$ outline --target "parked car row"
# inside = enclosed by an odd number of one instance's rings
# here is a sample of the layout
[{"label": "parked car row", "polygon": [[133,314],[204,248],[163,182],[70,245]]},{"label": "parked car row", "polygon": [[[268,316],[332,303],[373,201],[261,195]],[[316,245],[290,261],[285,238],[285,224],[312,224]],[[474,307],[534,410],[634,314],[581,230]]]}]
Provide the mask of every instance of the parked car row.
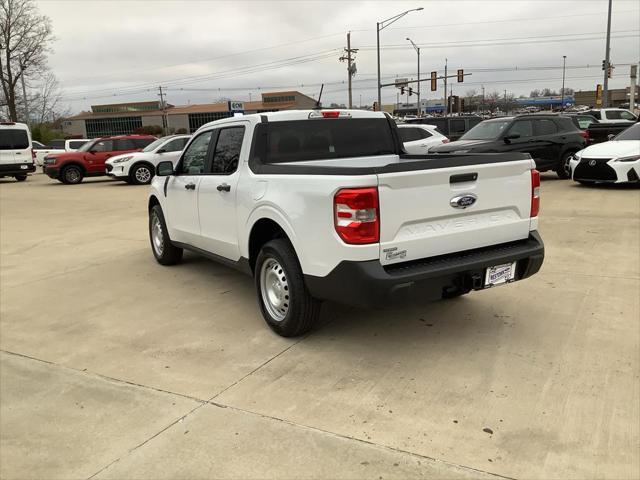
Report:
[{"label": "parked car row", "polygon": [[13,177],[18,181],[26,181],[29,172],[35,172],[34,157],[31,135],[30,131],[27,125],[23,123],[9,122],[2,122],[0,125],[0,178],[7,177]]}]

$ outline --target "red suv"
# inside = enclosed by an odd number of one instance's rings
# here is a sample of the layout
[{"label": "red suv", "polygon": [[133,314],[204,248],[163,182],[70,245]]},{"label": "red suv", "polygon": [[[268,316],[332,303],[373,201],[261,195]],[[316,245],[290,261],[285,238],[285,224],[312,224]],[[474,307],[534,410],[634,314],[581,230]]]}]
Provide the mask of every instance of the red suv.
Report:
[{"label": "red suv", "polygon": [[119,136],[105,137],[88,142],[77,151],[46,155],[43,162],[43,171],[51,178],[56,179],[65,184],[79,184],[84,177],[105,176],[105,161],[112,156],[141,150],[149,144],[156,140],[156,137],[148,135],[124,135]]}]

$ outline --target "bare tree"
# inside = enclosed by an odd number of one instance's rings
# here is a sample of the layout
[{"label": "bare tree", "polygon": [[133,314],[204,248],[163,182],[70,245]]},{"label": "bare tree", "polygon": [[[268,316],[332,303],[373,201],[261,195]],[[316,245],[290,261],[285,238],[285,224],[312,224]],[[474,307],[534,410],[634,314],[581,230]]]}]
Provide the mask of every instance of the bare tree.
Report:
[{"label": "bare tree", "polygon": [[0,0],[0,81],[2,88],[2,95],[9,114],[9,118],[13,121],[18,121],[17,100],[22,96],[16,92],[20,89],[17,83],[28,76],[41,75],[46,69],[46,55],[50,49],[50,44],[54,40],[52,32],[51,21],[47,16],[40,14],[34,0]]},{"label": "bare tree", "polygon": [[29,97],[28,101],[31,109],[31,114],[35,123],[53,122],[68,113],[67,110],[63,110],[61,104],[61,92],[57,78],[53,73],[47,72],[43,77],[35,89],[38,92]]}]

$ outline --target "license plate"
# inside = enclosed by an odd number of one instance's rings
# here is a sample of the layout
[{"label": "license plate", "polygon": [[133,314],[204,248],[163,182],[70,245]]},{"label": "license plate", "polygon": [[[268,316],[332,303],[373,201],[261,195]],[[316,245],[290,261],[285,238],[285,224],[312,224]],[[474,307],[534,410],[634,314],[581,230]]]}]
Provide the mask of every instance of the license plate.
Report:
[{"label": "license plate", "polygon": [[21,165],[21,169],[27,169],[28,167],[28,165]]},{"label": "license plate", "polygon": [[514,280],[515,276],[516,262],[489,267],[487,268],[485,278],[485,288],[488,288],[492,286],[504,284]]}]

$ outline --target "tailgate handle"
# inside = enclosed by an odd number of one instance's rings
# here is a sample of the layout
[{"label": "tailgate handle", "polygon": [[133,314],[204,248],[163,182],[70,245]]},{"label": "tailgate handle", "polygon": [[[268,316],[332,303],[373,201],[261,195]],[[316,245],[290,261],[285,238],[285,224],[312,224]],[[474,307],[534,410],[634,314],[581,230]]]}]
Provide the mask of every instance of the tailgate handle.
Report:
[{"label": "tailgate handle", "polygon": [[470,173],[453,175],[450,178],[450,184],[459,183],[465,182],[476,181],[478,177],[478,175],[475,171],[474,173]]}]

